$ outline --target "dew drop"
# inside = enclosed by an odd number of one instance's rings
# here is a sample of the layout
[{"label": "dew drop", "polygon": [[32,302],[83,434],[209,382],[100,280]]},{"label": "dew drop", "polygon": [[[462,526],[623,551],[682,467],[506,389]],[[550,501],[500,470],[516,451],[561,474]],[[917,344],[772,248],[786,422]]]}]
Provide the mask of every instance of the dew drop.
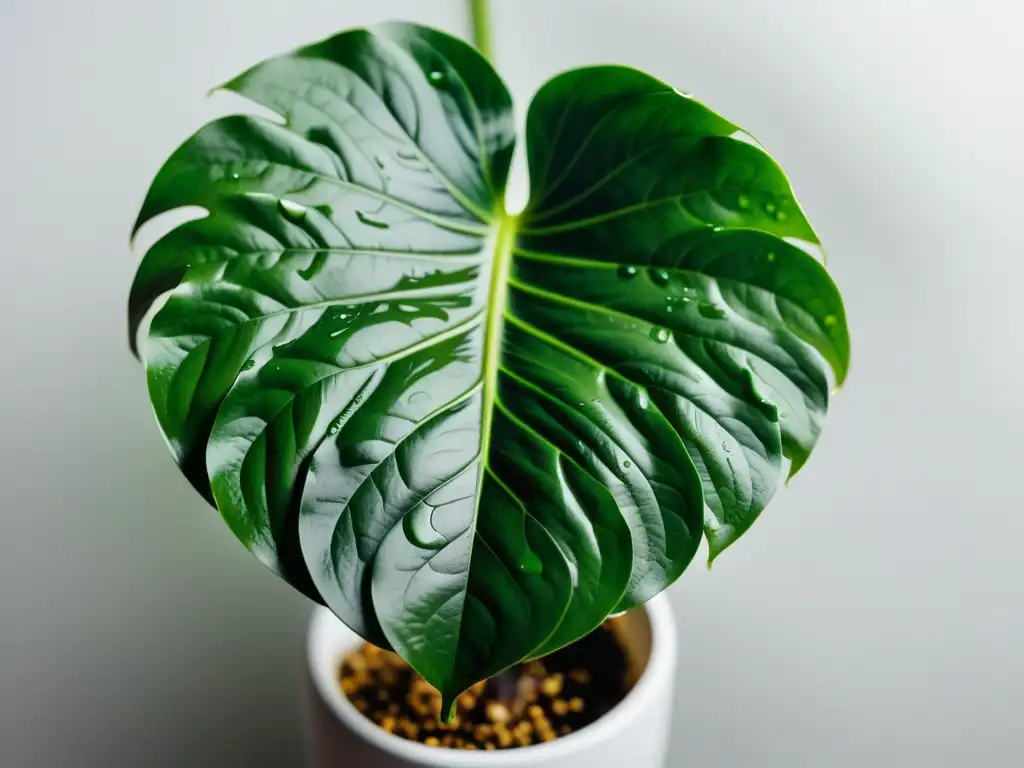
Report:
[{"label": "dew drop", "polygon": [[776,221],[784,221],[788,218],[786,212],[779,210],[775,215]]},{"label": "dew drop", "polygon": [[670,304],[668,304],[665,308],[665,313],[670,313],[674,312],[674,307]]},{"label": "dew drop", "polygon": [[231,179],[236,181],[240,179],[240,174],[236,173],[238,172],[234,172],[229,175]]},{"label": "dew drop", "polygon": [[416,160],[420,158],[417,152],[413,150],[399,150],[396,154],[399,159],[409,161]]},{"label": "dew drop", "polygon": [[328,435],[331,436],[337,435],[340,431],[342,418],[340,417],[333,421],[328,429]]},{"label": "dew drop", "polygon": [[637,402],[640,409],[645,410],[649,407],[649,399],[647,393],[644,391],[640,391],[638,394]]},{"label": "dew drop", "polygon": [[255,365],[255,360],[251,359],[247,359],[241,367],[241,371],[247,371],[252,369]]},{"label": "dew drop", "polygon": [[650,330],[649,336],[652,340],[658,343],[663,344],[667,343],[671,336],[670,331],[665,328],[659,327],[655,327]]},{"label": "dew drop", "polygon": [[726,316],[726,312],[720,307],[709,302],[701,302],[698,308],[701,315],[706,318],[711,319],[721,319]]},{"label": "dew drop", "polygon": [[281,212],[288,218],[293,221],[301,221],[305,216],[307,212],[306,207],[293,201],[281,198],[278,202],[278,206]]},{"label": "dew drop", "polygon": [[420,503],[402,519],[403,529],[409,542],[418,548],[438,551],[442,549],[448,542],[433,526],[433,519],[434,507],[428,504]]},{"label": "dew drop", "polygon": [[773,252],[769,252],[766,256],[766,260],[770,263],[775,261],[777,257],[775,253]]},{"label": "dew drop", "polygon": [[317,277],[323,270],[327,262],[327,252],[320,251],[316,253],[307,268],[297,271],[298,275],[305,280],[310,281]]},{"label": "dew drop", "polygon": [[357,210],[356,215],[359,221],[364,224],[379,229],[389,229],[390,225],[388,223],[374,217],[362,211]]},{"label": "dew drop", "polygon": [[776,205],[770,202],[765,205],[765,211],[771,215],[775,214],[776,210]]},{"label": "dew drop", "polygon": [[414,405],[418,403],[426,403],[432,401],[432,397],[427,391],[420,391],[411,394],[406,401],[411,405]]},{"label": "dew drop", "polygon": [[788,418],[789,414],[788,412],[784,411],[783,411],[779,414],[781,418]]},{"label": "dew drop", "polygon": [[633,464],[630,460],[625,460],[623,463],[623,468],[628,470],[632,468]]},{"label": "dew drop", "polygon": [[621,279],[632,279],[636,276],[638,271],[636,267],[631,265],[624,265],[618,269],[618,274]]},{"label": "dew drop", "polygon": [[438,70],[433,70],[428,75],[429,82],[435,86],[439,86],[445,83],[447,78],[445,72]]},{"label": "dew drop", "polygon": [[[346,324],[341,328],[328,334],[331,339],[336,338],[344,334],[350,330],[350,324]],[[350,317],[349,313],[342,312],[335,316],[334,321],[344,322]]]},{"label": "dew drop", "polygon": [[669,273],[664,270],[656,270],[651,273],[650,278],[656,285],[664,287],[669,284],[670,278]]},{"label": "dew drop", "polygon": [[520,559],[518,565],[519,569],[524,573],[530,575],[537,575],[543,572],[543,564],[537,555],[531,550],[527,548]]},{"label": "dew drop", "polygon": [[750,198],[744,194],[740,194],[737,199],[737,206],[741,209],[745,209],[749,208],[750,204]]},{"label": "dew drop", "polygon": [[829,315],[825,316],[823,321],[825,325],[831,327],[835,326],[838,322],[838,318],[834,315]]}]

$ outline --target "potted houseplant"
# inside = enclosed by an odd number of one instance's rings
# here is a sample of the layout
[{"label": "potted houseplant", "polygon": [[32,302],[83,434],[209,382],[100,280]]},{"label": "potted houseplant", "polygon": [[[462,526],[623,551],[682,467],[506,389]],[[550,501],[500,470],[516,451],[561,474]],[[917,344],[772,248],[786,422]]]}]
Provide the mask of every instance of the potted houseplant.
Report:
[{"label": "potted houseplant", "polygon": [[525,134],[531,192],[523,212],[509,212],[504,200],[516,135],[509,93],[488,60],[485,4],[472,2],[478,48],[435,30],[404,23],[347,31],[257,65],[222,86],[278,113],[280,121],[238,114],[211,122],[183,144],[161,168],[146,197],[135,230],[168,210],[200,205],[207,214],[170,230],[144,254],[128,300],[131,344],[142,355],[156,417],[180,469],[263,564],[320,604],[310,632],[314,759],[327,766],[339,748],[359,765],[657,765],[663,761],[675,656],[674,629],[662,591],[681,575],[706,537],[711,561],[748,529],[784,478],[803,467],[819,435],[830,392],[847,375],[849,342],[841,297],[823,265],[819,243],[781,170],[751,136],[680,91],[626,66],[589,67],[560,74],[541,88],[530,105]]}]

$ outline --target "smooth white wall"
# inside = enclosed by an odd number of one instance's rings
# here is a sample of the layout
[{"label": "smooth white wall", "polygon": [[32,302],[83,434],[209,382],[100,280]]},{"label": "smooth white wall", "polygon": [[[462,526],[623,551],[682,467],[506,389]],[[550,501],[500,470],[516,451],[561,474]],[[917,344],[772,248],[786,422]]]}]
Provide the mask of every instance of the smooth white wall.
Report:
[{"label": "smooth white wall", "polygon": [[[672,591],[683,629],[673,767],[1010,766],[1024,764],[1018,721],[1024,711],[1023,504],[1017,484],[1024,427],[1024,313],[1017,298],[1024,278],[1024,227],[1020,223],[1021,11],[1011,0],[494,0],[499,63],[522,107],[545,78],[568,66],[609,61],[634,64],[693,93],[754,133],[780,159],[829,249],[832,269],[846,295],[854,339],[854,367],[814,459],[744,540],[708,573],[697,563]],[[254,561],[179,477],[152,422],[142,376],[125,345],[124,303],[135,262],[126,239],[141,195],[160,162],[185,136],[219,111],[205,90],[261,58],[344,27],[403,17],[463,31],[463,2],[271,0],[1,0],[0,15],[0,228],[3,233],[0,374],[0,762],[4,766],[291,766],[300,760],[301,637],[308,606]]]}]

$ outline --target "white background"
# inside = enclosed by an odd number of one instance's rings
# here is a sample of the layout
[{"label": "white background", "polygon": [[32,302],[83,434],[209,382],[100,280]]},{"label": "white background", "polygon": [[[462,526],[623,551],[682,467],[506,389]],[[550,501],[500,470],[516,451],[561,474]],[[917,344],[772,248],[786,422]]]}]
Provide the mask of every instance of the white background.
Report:
[{"label": "white background", "polygon": [[[1024,365],[1024,236],[1020,137],[1024,75],[1019,4],[1010,0],[494,0],[498,61],[522,108],[543,80],[565,67],[598,62],[632,63],[691,92],[755,134],[781,161],[830,252],[830,266],[847,297],[855,363],[813,460],[744,539],[708,573],[697,563],[671,591],[681,618],[681,661],[672,767],[1017,766],[1024,764],[1020,719],[1024,712],[1024,503],[1021,499]],[[463,32],[462,2],[305,0],[0,0],[0,453],[0,766],[293,766],[299,764],[302,635],[309,606],[250,557],[177,473],[150,414],[142,373],[125,348],[125,298],[137,258],[128,248],[128,232],[148,181],[172,148],[221,108],[203,94],[256,60],[343,28],[394,17]]]}]

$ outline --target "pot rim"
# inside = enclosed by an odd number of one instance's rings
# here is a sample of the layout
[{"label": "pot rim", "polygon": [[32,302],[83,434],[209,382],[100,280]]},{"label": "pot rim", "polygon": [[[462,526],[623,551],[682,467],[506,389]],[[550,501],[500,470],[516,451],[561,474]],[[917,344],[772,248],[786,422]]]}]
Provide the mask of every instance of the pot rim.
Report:
[{"label": "pot rim", "polygon": [[359,639],[327,608],[320,606],[314,612],[309,629],[307,652],[311,676],[319,696],[339,720],[362,739],[391,756],[423,765],[444,768],[478,768],[482,765],[497,768],[533,766],[538,760],[554,761],[597,748],[601,743],[615,739],[653,707],[661,686],[672,685],[671,675],[676,663],[677,639],[673,613],[667,595],[661,593],[641,607],[650,622],[652,640],[650,657],[638,681],[619,703],[595,722],[579,730],[550,742],[504,750],[488,751],[471,751],[427,746],[384,731],[358,711],[341,689],[337,679],[339,634]]}]

